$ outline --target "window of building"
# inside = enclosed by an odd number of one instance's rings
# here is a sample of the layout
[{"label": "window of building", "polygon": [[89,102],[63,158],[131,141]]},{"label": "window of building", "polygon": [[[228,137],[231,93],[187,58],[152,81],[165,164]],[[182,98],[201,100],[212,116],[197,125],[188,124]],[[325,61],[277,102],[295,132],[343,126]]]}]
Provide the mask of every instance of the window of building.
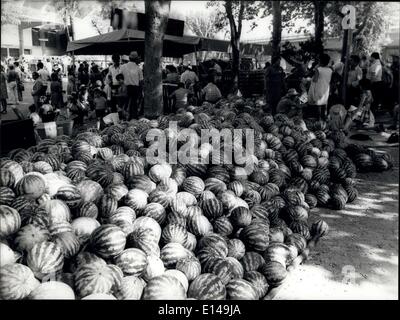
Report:
[{"label": "window of building", "polygon": [[31,49],[24,49],[24,54],[27,55],[31,55]]},{"label": "window of building", "polygon": [[19,58],[20,54],[20,52],[18,48],[10,48],[9,50],[9,54],[10,56],[15,58]]},{"label": "window of building", "polygon": [[6,58],[8,55],[7,48],[1,48],[1,58]]}]

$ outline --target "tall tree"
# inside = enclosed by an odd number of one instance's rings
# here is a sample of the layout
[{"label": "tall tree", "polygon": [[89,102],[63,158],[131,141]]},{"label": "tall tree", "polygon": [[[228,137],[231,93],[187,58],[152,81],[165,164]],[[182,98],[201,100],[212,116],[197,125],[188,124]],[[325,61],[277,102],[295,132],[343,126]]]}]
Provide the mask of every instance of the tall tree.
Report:
[{"label": "tall tree", "polygon": [[162,68],[162,52],[164,35],[166,30],[170,9],[171,1],[161,0],[145,1],[146,28],[145,31],[145,57],[144,80],[144,115],[148,118],[155,118],[162,114],[163,110]]},{"label": "tall tree", "polygon": [[185,23],[189,30],[197,36],[201,37],[210,38],[215,38],[216,33],[220,31],[217,25],[218,23],[218,17],[216,13],[213,12],[207,15],[203,14],[196,14],[192,16],[187,17]]},{"label": "tall tree", "polygon": [[272,39],[272,57],[275,57],[280,56],[281,34],[282,34],[282,21],[281,6],[281,2],[279,1],[271,1],[272,3],[273,26]]},{"label": "tall tree", "polygon": [[207,7],[214,7],[218,16],[218,21],[216,25],[219,30],[224,29],[228,24],[230,33],[230,42],[232,50],[232,70],[234,78],[234,84],[238,83],[240,60],[240,42],[243,20],[254,20],[258,15],[258,4],[254,1],[243,1],[245,0],[235,1],[226,0],[224,1],[207,1]]}]

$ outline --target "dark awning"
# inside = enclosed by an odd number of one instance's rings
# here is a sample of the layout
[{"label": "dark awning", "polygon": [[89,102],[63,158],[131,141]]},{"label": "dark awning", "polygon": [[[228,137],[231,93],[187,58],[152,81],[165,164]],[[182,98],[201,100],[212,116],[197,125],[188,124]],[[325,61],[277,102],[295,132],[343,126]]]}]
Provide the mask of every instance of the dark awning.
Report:
[{"label": "dark awning", "polygon": [[[106,34],[99,35],[75,41],[68,43],[67,52],[73,52],[78,55],[111,54],[115,53],[126,54],[134,50],[143,56],[144,50],[145,31],[128,29],[113,31]],[[211,51],[228,52],[230,41],[203,38],[192,36],[180,36],[164,35],[163,55],[167,57],[181,57],[185,54],[191,53],[196,51]]]},{"label": "dark awning", "polygon": [[[127,30],[117,30],[109,33],[83,39],[68,43],[67,52],[73,52],[78,55],[111,54],[115,53],[128,54],[132,51],[136,51],[142,56],[144,52],[144,46],[145,32],[138,30],[125,29]],[[180,57],[188,53],[194,52],[200,41],[200,39],[196,37],[186,36],[181,37],[168,35],[164,35],[163,51],[163,55],[169,57]]]}]

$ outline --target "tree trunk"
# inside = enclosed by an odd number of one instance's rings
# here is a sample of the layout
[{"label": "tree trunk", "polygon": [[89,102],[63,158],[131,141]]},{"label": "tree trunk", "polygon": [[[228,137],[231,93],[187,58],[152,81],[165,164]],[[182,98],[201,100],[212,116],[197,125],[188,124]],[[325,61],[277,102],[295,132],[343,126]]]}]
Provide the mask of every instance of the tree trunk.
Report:
[{"label": "tree trunk", "polygon": [[272,57],[280,56],[280,49],[281,39],[282,27],[281,10],[281,6],[280,1],[272,1],[273,26],[272,37]]},{"label": "tree trunk", "polygon": [[232,70],[234,79],[234,85],[238,85],[239,74],[240,60],[240,44],[239,42],[240,40],[234,37],[231,37],[232,57]]},{"label": "tree trunk", "polygon": [[323,53],[323,43],[324,21],[324,9],[326,5],[327,4],[323,1],[314,1],[314,6],[315,12],[314,17],[315,31],[315,35],[316,53],[319,54]]},{"label": "tree trunk", "polygon": [[69,15],[70,22],[71,28],[71,38],[73,42],[75,40],[75,36],[74,29],[73,19],[72,15]]},{"label": "tree trunk", "polygon": [[23,26],[21,21],[18,25],[18,29],[19,43],[19,54],[20,56],[24,55],[24,45]]},{"label": "tree trunk", "polygon": [[232,49],[232,64],[233,82],[234,88],[238,87],[239,76],[240,58],[240,42],[242,21],[244,9],[244,5],[243,1],[240,1],[240,6],[238,20],[238,26],[236,26],[235,19],[233,14],[232,5],[231,1],[225,1],[225,7],[227,16],[229,21],[230,29],[230,41]]},{"label": "tree trunk", "polygon": [[145,57],[144,80],[144,116],[148,118],[155,118],[163,113],[163,98],[162,75],[162,56],[163,40],[167,25],[171,1],[159,0],[157,1],[145,1],[145,8],[146,23],[145,34]]}]

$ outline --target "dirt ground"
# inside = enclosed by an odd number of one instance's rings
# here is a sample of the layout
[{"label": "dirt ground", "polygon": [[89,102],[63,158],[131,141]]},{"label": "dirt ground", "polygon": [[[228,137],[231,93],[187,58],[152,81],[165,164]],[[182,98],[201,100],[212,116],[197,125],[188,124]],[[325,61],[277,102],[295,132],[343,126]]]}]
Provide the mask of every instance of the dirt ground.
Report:
[{"label": "dirt ground", "polygon": [[399,147],[393,147],[376,149],[391,153],[395,160],[394,169],[381,173],[357,174],[357,188],[360,196],[352,203],[347,205],[344,210],[338,211],[318,208],[312,209],[311,220],[323,219],[330,225],[329,234],[324,237],[311,252],[308,260],[292,272],[275,299],[280,300],[311,300],[318,299],[325,300],[338,299],[342,300],[353,299],[382,299],[387,300],[398,299],[398,220],[399,172]]},{"label": "dirt ground", "polygon": [[[330,229],[329,234],[320,241],[310,254],[309,260],[292,272],[275,299],[281,300],[348,299],[398,299],[398,207],[399,185],[399,147],[381,147],[377,150],[390,152],[395,160],[394,169],[381,173],[357,174],[357,185],[359,196],[356,201],[346,206],[345,210],[339,211],[317,208],[311,211],[311,220],[324,219],[329,225]],[[27,113],[28,106],[32,101],[30,94],[32,83],[25,83],[24,101],[18,107],[23,113]],[[16,120],[16,116],[9,106],[7,115],[0,115],[3,120]]]}]

